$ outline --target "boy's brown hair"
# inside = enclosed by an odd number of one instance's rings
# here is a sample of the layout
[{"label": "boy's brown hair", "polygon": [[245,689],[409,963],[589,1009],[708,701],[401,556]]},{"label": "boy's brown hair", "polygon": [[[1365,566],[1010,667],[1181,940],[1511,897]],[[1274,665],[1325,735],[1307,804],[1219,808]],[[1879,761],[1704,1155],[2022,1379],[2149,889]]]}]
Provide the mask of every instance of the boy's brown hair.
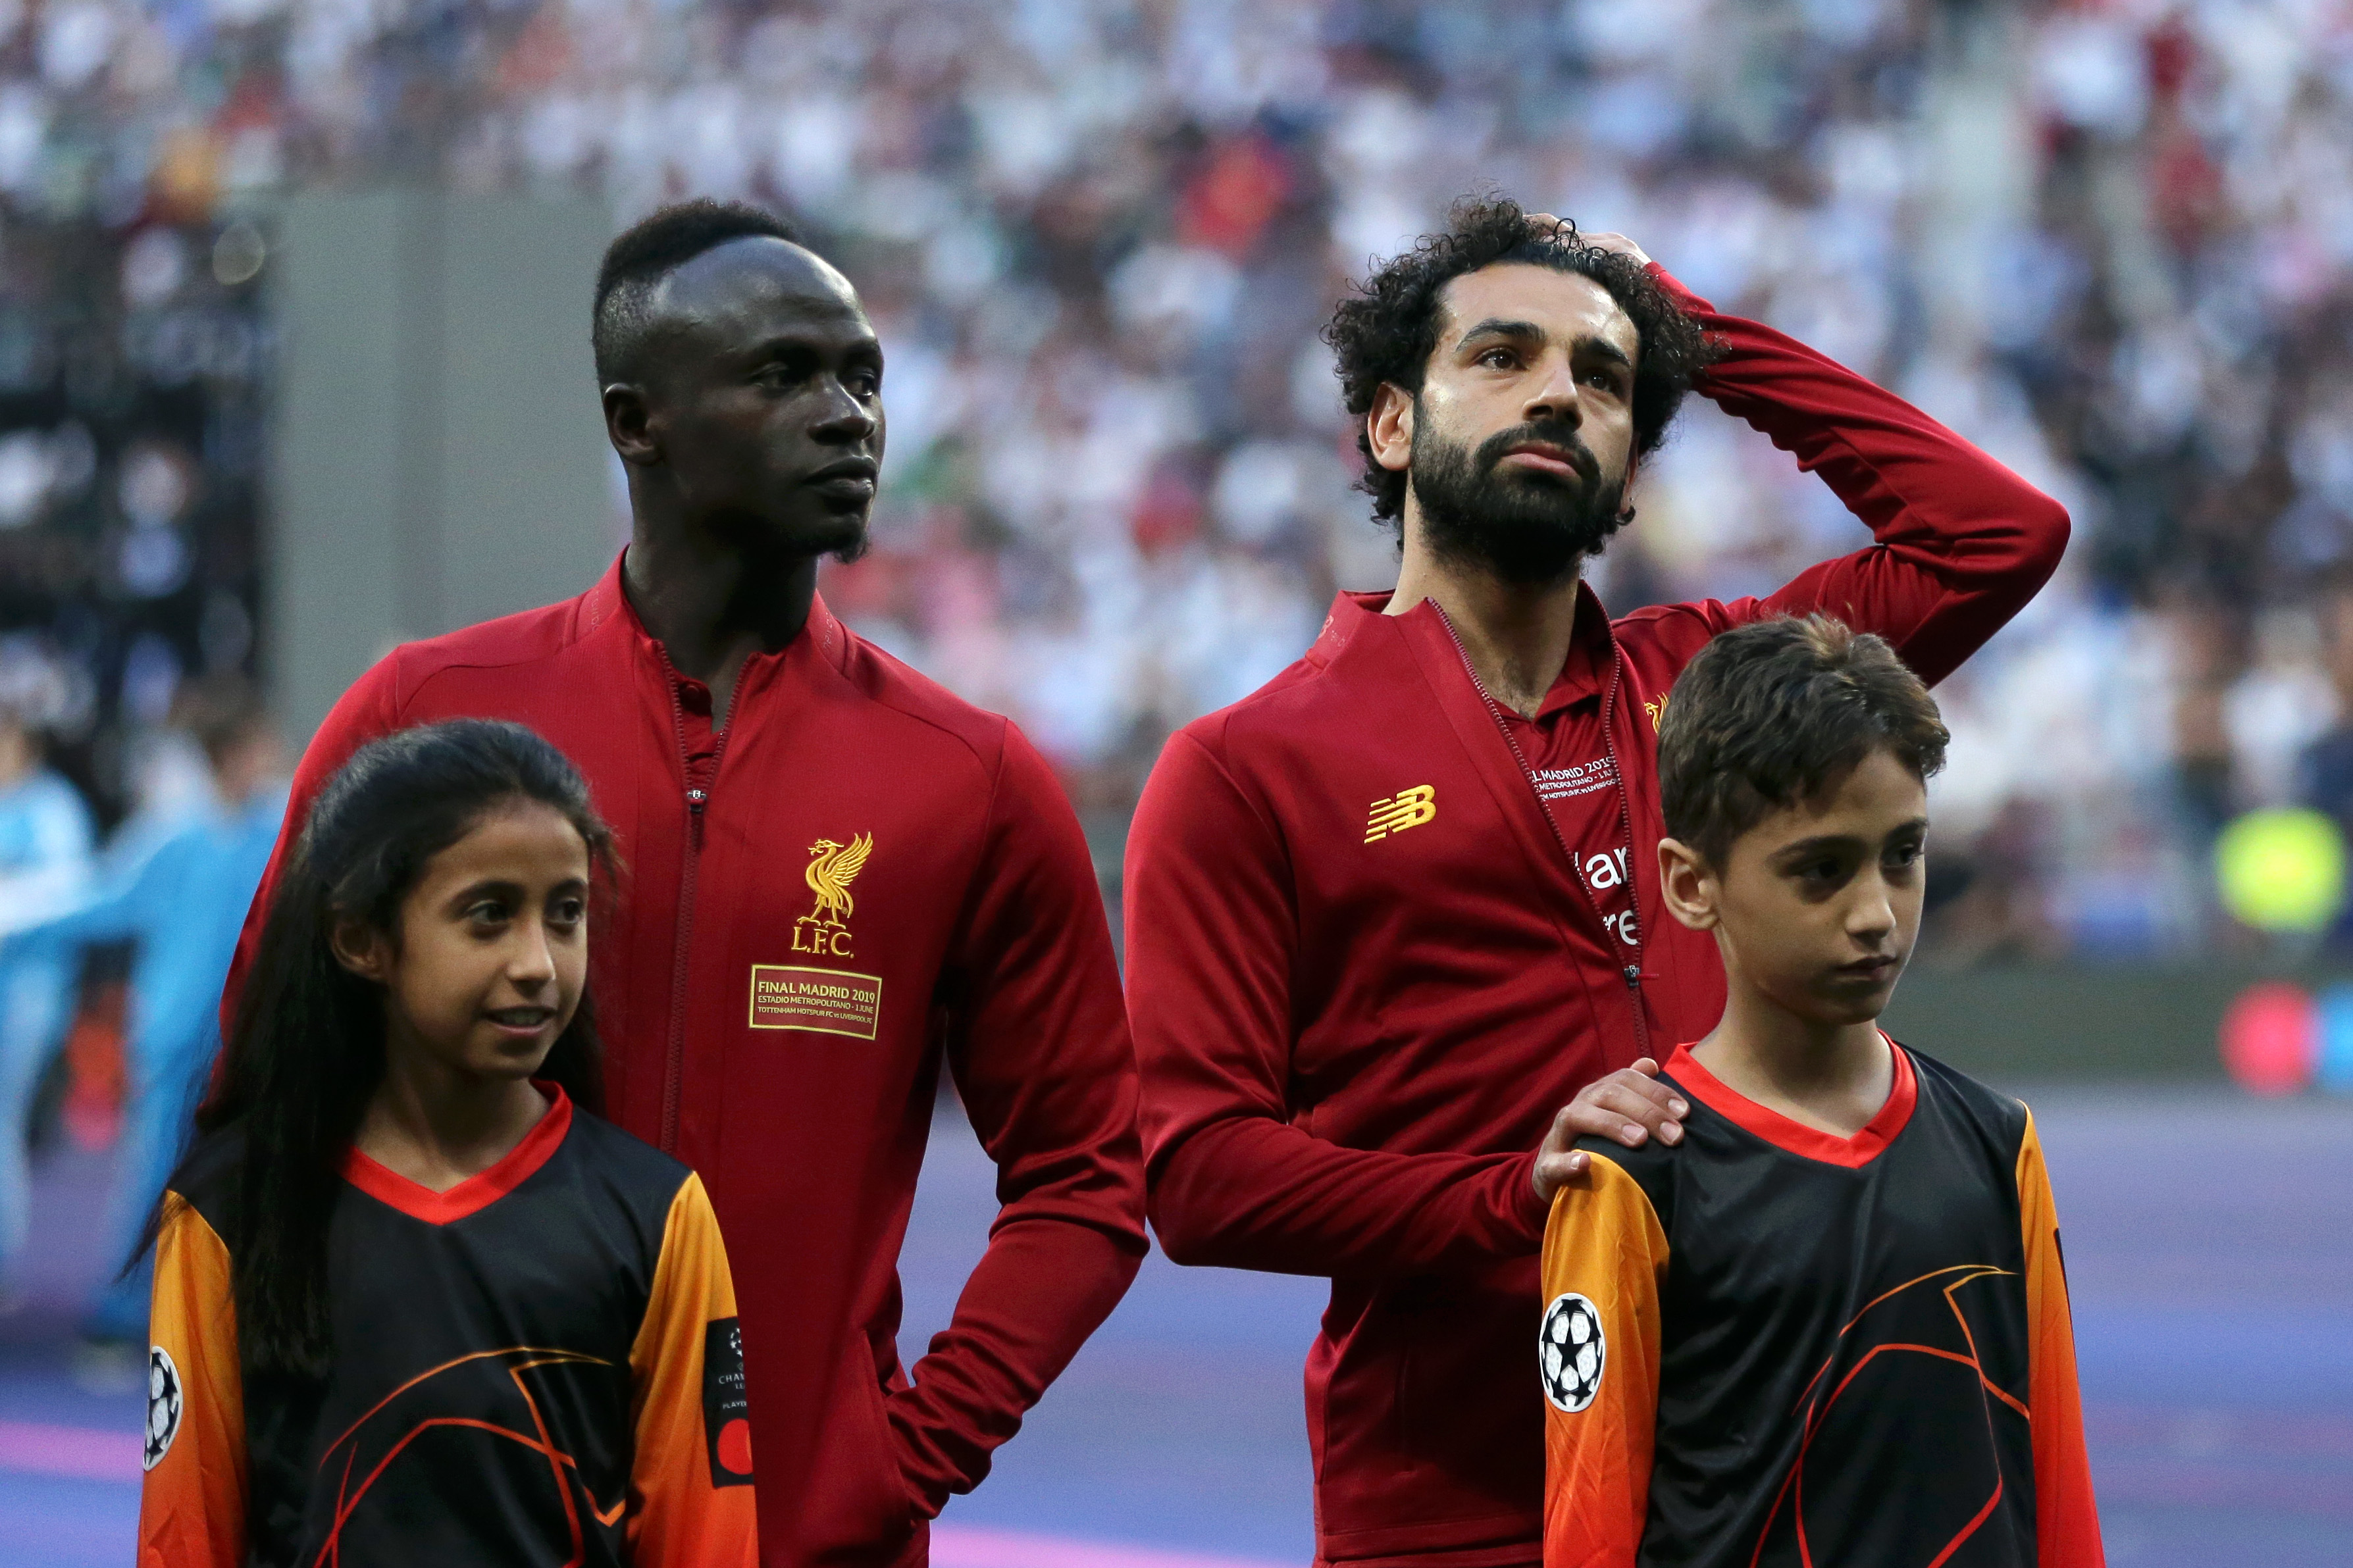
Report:
[{"label": "boy's brown hair", "polygon": [[1720,867],[1736,839],[1773,812],[1832,790],[1874,750],[1884,748],[1923,782],[1942,767],[1949,736],[1927,688],[1880,637],[1853,632],[1836,618],[1815,616],[1777,618],[1736,627],[1716,637],[1681,673],[1660,721],[1658,754],[1663,818],[1667,834]]}]

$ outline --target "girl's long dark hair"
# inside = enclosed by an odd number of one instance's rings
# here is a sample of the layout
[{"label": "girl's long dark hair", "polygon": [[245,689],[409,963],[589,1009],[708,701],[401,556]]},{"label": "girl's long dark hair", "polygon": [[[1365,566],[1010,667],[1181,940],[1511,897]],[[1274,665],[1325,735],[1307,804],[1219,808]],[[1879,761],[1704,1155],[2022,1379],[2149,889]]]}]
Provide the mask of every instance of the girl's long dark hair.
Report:
[{"label": "girl's long dark hair", "polygon": [[[611,834],[593,809],[585,780],[561,751],[518,723],[460,720],[401,731],[360,749],[319,794],[269,906],[213,1090],[195,1115],[199,1136],[234,1128],[241,1136],[233,1184],[232,1276],[242,1359],[248,1372],[315,1373],[323,1370],[331,1342],[326,1268],[328,1227],[340,1190],[339,1164],[385,1072],[384,990],[339,964],[329,943],[336,921],[357,917],[397,940],[399,909],[428,861],[502,805],[529,801],[556,809],[581,833],[597,873],[612,871]],[[602,1108],[600,1054],[587,995],[540,1070],[586,1109]],[[151,1217],[142,1252],[164,1221],[168,1195]],[[171,1184],[179,1191],[192,1152]]]}]

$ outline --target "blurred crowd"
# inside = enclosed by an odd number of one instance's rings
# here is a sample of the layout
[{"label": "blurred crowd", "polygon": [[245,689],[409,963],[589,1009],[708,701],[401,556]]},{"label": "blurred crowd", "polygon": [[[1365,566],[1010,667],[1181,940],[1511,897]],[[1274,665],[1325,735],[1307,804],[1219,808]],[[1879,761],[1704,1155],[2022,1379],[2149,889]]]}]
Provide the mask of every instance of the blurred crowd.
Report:
[{"label": "blurred crowd", "polygon": [[[1109,842],[1170,728],[1254,689],[1311,641],[1334,589],[1386,587],[1396,558],[1360,494],[1321,327],[1338,291],[1481,185],[1635,239],[1718,307],[1766,320],[1905,393],[2065,501],[2077,532],[2060,580],[1941,694],[1957,739],[1938,798],[1935,953],[1946,959],[2194,953],[2241,940],[2211,893],[2213,836],[2241,811],[2303,800],[2352,813],[2353,546],[2353,14],[2341,0],[862,0],[859,5],[613,0],[0,0],[0,683],[40,689],[52,751],[106,821],[135,805],[141,746],[186,678],[252,667],[269,200],[280,191],[425,179],[468,190],[598,195],[621,220],[683,195],[751,197],[795,215],[864,289],[890,350],[891,457],[871,555],[826,577],[829,601],[871,637],[976,700],[1017,714]],[[1757,592],[1865,537],[1824,489],[1746,427],[1695,402],[1595,577],[1607,605]]]}]

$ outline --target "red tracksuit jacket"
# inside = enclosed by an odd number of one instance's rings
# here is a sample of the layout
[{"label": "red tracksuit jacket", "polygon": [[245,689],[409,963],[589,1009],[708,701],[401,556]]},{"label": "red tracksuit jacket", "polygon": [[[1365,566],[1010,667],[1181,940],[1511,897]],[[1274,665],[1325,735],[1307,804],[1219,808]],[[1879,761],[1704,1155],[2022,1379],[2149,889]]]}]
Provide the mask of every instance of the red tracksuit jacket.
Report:
[{"label": "red tracksuit jacket", "polygon": [[[1008,721],[974,709],[865,643],[815,603],[803,636],[744,667],[725,731],[712,735],[706,689],[680,679],[626,601],[618,563],[580,598],[396,649],[343,697],[306,752],[289,807],[290,834],[324,783],[361,743],[404,727],[461,715],[511,719],[536,728],[580,765],[627,864],[617,908],[594,917],[592,989],[607,1052],[608,1115],[701,1173],[727,1240],[741,1306],[765,1563],[780,1565],[922,1562],[927,1516],[985,1476],[992,1453],[1125,1290],[1145,1249],[1134,1068],[1107,925],[1078,822],[1048,766]],[[900,1305],[896,1269],[944,1056],[999,1175],[1002,1211],[953,1321],[909,1375],[894,1348]],[[279,866],[275,859],[248,926],[231,994],[242,977]]]},{"label": "red tracksuit jacket", "polygon": [[1875,535],[1873,547],[1811,569],[1768,599],[1652,607],[1613,623],[1584,589],[1568,666],[1534,722],[1488,704],[1438,606],[1385,617],[1385,595],[1342,595],[1307,657],[1258,693],[1174,736],[1145,788],[1126,852],[1128,994],[1141,1069],[1151,1216],[1176,1261],[1331,1276],[1332,1300],[1305,1373],[1321,1557],[1327,1563],[1482,1568],[1540,1559],[1544,1402],[1530,1373],[1539,1312],[1537,1254],[1546,1215],[1531,1185],[1534,1153],[1556,1110],[1602,1073],[1700,1037],[1718,1020],[1725,985],[1712,941],[1658,915],[1656,721],[1677,672],[1719,630],[1776,613],[1822,610],[1886,637],[1926,679],[1944,677],[2029,600],[2055,567],[2068,531],[2061,507],[1900,399],[1767,328],[1715,312],[1659,275],[1730,350],[1698,389],[1816,470]]}]

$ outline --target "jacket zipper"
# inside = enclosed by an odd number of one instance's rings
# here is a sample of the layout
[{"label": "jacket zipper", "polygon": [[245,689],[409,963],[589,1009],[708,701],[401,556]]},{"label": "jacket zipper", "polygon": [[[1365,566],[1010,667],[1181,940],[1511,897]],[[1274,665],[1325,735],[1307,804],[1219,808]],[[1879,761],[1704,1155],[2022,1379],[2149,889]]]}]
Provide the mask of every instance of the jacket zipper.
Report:
[{"label": "jacket zipper", "polygon": [[[1621,973],[1628,989],[1640,1056],[1651,1056],[1649,1030],[1641,989],[1641,965],[1648,932],[1641,913],[1630,798],[1614,741],[1614,714],[1625,658],[1612,637],[1613,668],[1601,710],[1605,754],[1611,766],[1612,786],[1619,801],[1626,858],[1624,881],[1634,931],[1634,962],[1621,966]],[[1480,678],[1450,616],[1436,600],[1430,600],[1456,648],[1466,673],[1514,758],[1577,886],[1584,891],[1602,930],[1605,944],[1613,948],[1622,941],[1607,918],[1539,784],[1533,769],[1500,707]]]},{"label": "jacket zipper", "polygon": [[[676,1153],[681,1110],[689,966],[700,858],[704,838],[704,816],[711,791],[688,784],[683,794],[689,819],[689,841],[681,861],[673,958],[673,977],[665,1060],[659,1146],[666,1152]],[[686,777],[690,767],[678,674],[663,649],[661,658],[672,711],[674,739],[681,763],[681,778]],[[710,780],[713,786],[728,733],[723,729],[715,735]]]}]

